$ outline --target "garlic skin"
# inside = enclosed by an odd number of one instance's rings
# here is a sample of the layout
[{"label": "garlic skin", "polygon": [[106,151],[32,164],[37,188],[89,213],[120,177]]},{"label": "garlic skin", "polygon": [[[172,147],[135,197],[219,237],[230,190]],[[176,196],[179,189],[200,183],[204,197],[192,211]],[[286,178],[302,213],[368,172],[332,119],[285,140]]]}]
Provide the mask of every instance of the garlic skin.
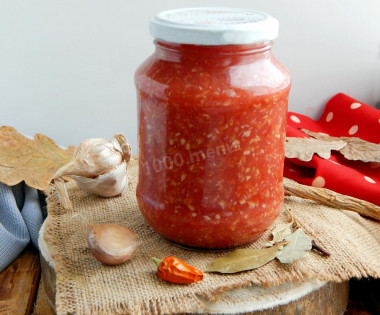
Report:
[{"label": "garlic skin", "polygon": [[105,197],[114,197],[124,192],[128,185],[128,181],[127,166],[131,156],[131,147],[123,134],[116,134],[113,139],[109,140],[98,138],[92,138],[81,142],[75,150],[72,161],[68,163],[58,170],[54,176],[58,194],[65,209],[70,208],[72,203],[68,200],[68,195],[62,182],[62,177],[72,177],[82,189],[90,193]]},{"label": "garlic skin", "polygon": [[126,227],[116,224],[108,223],[106,224],[97,224],[95,225],[87,224],[87,239],[90,251],[97,260],[106,265],[115,265],[120,264],[132,258],[134,255],[138,247],[139,239],[138,235]]},{"label": "garlic skin", "polygon": [[115,139],[109,140],[97,138],[93,138],[82,141],[74,151],[73,160],[59,169],[54,177],[75,175],[90,178],[98,176],[100,174],[104,174],[112,169],[123,161],[122,150],[119,144]]}]

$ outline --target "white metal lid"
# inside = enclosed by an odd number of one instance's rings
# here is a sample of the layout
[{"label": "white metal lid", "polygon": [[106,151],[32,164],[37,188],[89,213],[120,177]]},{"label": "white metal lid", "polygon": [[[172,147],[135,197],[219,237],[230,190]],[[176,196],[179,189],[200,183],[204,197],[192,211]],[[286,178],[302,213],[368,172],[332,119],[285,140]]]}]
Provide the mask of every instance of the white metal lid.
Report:
[{"label": "white metal lid", "polygon": [[259,11],[235,8],[211,7],[201,7],[197,8],[184,8],[165,11],[159,13],[150,20],[150,33],[154,38],[168,42],[185,44],[208,45],[223,45],[246,44],[262,42],[275,39],[278,35],[279,24],[278,20],[267,14]]}]

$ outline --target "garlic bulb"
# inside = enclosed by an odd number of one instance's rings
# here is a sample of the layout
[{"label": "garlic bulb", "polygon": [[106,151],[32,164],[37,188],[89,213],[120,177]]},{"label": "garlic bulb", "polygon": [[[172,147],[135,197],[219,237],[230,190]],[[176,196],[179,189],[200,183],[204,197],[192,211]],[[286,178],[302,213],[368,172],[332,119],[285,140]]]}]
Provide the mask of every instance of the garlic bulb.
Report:
[{"label": "garlic bulb", "polygon": [[82,189],[90,193],[96,194],[105,197],[112,197],[121,193],[126,189],[128,184],[127,165],[130,159],[131,153],[131,148],[126,138],[122,134],[117,134],[110,140],[94,138],[83,141],[74,151],[73,160],[58,170],[54,176],[54,178],[58,193],[64,208],[70,208],[71,206],[64,184],[62,177],[72,177]]}]

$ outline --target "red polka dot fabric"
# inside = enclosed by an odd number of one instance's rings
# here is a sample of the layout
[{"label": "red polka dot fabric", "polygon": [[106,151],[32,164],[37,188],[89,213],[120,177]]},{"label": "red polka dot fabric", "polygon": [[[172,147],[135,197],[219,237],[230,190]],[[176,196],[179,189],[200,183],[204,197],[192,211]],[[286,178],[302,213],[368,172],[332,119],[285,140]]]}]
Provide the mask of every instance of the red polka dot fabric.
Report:
[{"label": "red polka dot fabric", "polygon": [[[331,159],[324,159],[315,154],[310,162],[306,162],[293,158],[285,158],[284,176],[292,179],[302,184],[318,187],[324,187],[335,191],[339,193],[365,200],[380,206],[380,163],[347,160],[343,155],[336,151],[332,151]],[[313,120],[307,116],[291,112],[288,113],[288,119],[287,136],[292,137],[310,137],[298,129],[303,128],[315,132],[325,133],[331,136],[340,137],[358,137],[364,140],[378,144],[380,143],[380,111],[370,106],[360,102],[344,94],[340,93],[331,98],[326,105],[324,112],[319,120]]]}]

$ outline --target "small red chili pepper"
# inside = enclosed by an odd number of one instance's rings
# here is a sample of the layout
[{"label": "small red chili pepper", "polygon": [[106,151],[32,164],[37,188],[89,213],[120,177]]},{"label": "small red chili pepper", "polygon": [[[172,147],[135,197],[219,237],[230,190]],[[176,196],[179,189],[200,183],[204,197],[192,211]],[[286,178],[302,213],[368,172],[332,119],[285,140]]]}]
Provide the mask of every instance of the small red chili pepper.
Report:
[{"label": "small red chili pepper", "polygon": [[187,264],[181,260],[173,256],[169,256],[161,260],[157,258],[153,257],[153,260],[157,266],[158,270],[157,271],[158,277],[165,281],[178,284],[185,284],[197,282],[203,280],[203,275],[202,271],[194,267]]}]

